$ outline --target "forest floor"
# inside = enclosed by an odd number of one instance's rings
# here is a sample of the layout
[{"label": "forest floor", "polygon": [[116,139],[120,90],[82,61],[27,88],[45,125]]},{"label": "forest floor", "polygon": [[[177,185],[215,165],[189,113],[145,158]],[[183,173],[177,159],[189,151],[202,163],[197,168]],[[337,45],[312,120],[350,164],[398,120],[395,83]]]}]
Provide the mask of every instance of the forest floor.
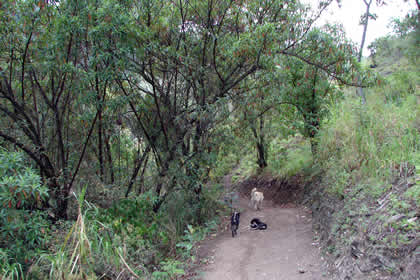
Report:
[{"label": "forest floor", "polygon": [[[202,242],[198,250],[198,257],[202,263],[196,275],[196,279],[211,280],[237,280],[271,279],[282,280],[302,280],[331,279],[327,272],[327,268],[321,256],[316,234],[312,230],[312,214],[307,208],[292,203],[296,200],[296,185],[279,182],[274,179],[262,179],[254,178],[246,181],[233,188],[240,194],[235,206],[241,213],[240,224],[237,237],[232,238],[228,220],[226,230],[215,237]],[[255,186],[264,192],[265,199],[261,211],[256,211],[249,207],[250,189]],[[268,225],[268,230],[251,230],[249,224],[252,218],[258,218]],[[231,176],[226,176],[224,180],[225,188],[231,188]]]}]

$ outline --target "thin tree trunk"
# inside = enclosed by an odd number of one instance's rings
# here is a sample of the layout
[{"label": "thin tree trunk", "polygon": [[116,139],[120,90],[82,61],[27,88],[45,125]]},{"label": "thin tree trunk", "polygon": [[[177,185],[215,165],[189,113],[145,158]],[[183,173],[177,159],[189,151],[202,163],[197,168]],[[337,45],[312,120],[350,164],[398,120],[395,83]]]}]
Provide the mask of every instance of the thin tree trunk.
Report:
[{"label": "thin tree trunk", "polygon": [[147,146],[141,158],[137,158],[135,166],[126,192],[125,197],[128,197],[128,195],[132,188],[137,177],[139,171],[142,165],[149,153],[151,148],[150,146]]},{"label": "thin tree trunk", "polygon": [[260,134],[258,146],[259,154],[259,165],[261,169],[263,169],[268,166],[266,159],[265,139],[264,128],[264,117],[262,116],[259,117],[260,123],[259,132]]},{"label": "thin tree trunk", "polygon": [[[99,85],[99,79],[97,74],[96,73],[95,82],[96,90],[97,94],[98,110],[98,156],[100,172],[100,178],[103,183],[104,179],[104,170],[103,149],[103,143],[102,138],[103,134],[102,115],[102,109],[103,107],[101,103],[102,102],[101,97]],[[95,67],[95,70],[98,71],[97,67]],[[104,91],[106,90],[105,88]]]},{"label": "thin tree trunk", "polygon": [[103,134],[102,117],[102,113],[100,110],[98,118],[98,155],[100,170],[100,177],[101,181],[104,181],[104,169],[103,150],[103,142],[102,138]]},{"label": "thin tree trunk", "polygon": [[111,184],[114,184],[115,180],[114,172],[113,167],[113,161],[112,156],[111,149],[109,141],[110,141],[109,137],[105,132],[104,134],[105,142],[106,154],[107,164],[108,162],[108,167],[110,175]]},{"label": "thin tree trunk", "polygon": [[[252,132],[255,139],[255,142],[257,150],[257,163],[260,169],[264,169],[267,165],[265,154],[264,136],[262,133],[263,125],[263,121],[264,120],[260,119],[260,135],[258,135],[258,133],[254,123],[250,121],[250,128]],[[263,116],[259,117],[262,118],[262,117]]]},{"label": "thin tree trunk", "polygon": [[[363,24],[363,31],[361,44],[360,49],[358,56],[358,62],[360,63],[362,59],[363,50],[365,43],[367,31],[368,23],[369,22],[370,8],[372,1],[373,0],[369,0],[369,2],[368,2],[365,0],[363,0],[366,6],[366,11],[365,18]],[[365,104],[366,102],[366,97],[363,88],[359,87],[357,89],[357,94],[360,96],[362,104]],[[359,75],[359,80],[360,82],[361,78]]]},{"label": "thin tree trunk", "polygon": [[265,169],[263,168],[267,167],[267,161],[266,163],[265,153],[264,144],[260,143],[257,143],[258,160],[257,161],[258,164],[260,169]]},{"label": "thin tree trunk", "polygon": [[366,38],[368,24],[369,20],[370,6],[372,2],[372,0],[369,0],[369,2],[367,2],[364,0],[364,2],[366,5],[366,15],[365,21],[363,24],[363,30],[361,44],[358,56],[358,62],[361,62],[363,51],[364,46]]},{"label": "thin tree trunk", "polygon": [[143,193],[144,183],[144,178],[145,170],[146,170],[149,158],[149,156],[147,156],[145,160],[145,163],[143,164],[143,168],[141,173],[139,182],[138,195],[142,193]]}]

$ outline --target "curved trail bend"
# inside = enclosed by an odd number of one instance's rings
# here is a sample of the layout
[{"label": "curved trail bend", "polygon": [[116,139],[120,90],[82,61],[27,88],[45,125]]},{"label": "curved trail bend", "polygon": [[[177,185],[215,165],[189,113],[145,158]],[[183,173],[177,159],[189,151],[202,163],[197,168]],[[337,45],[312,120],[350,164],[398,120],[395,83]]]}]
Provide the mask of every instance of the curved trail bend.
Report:
[{"label": "curved trail bend", "polygon": [[[211,263],[201,268],[202,273],[199,279],[208,280],[317,280],[325,280],[330,279],[327,275],[317,244],[313,239],[311,213],[303,208],[283,208],[264,199],[262,211],[255,211],[248,206],[249,199],[241,197],[239,201],[239,209],[242,209],[238,235],[232,239],[230,230],[224,232],[214,240],[209,240],[201,245]],[[269,225],[266,231],[251,230],[249,226],[250,220],[256,217]]]}]

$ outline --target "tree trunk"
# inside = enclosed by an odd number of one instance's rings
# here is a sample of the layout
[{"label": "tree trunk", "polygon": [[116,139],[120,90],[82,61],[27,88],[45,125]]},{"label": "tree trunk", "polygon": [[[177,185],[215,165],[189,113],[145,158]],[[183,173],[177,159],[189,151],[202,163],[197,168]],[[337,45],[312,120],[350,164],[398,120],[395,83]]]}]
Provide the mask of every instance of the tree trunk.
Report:
[{"label": "tree trunk", "polygon": [[263,168],[267,167],[266,156],[265,138],[264,129],[264,120],[263,116],[260,116],[259,118],[260,122],[259,133],[259,143],[257,144],[258,156],[258,162],[260,169],[265,169]]},{"label": "tree trunk", "polygon": [[[370,1],[368,2],[365,0],[362,1],[365,3],[366,7],[365,21],[363,23],[363,31],[361,44],[360,49],[358,56],[358,62],[360,63],[362,59],[363,48],[364,48],[366,37],[368,24],[369,20],[370,10],[370,6],[372,2],[372,0],[368,0]],[[362,87],[360,87],[356,89],[358,95],[360,96],[362,104],[365,104],[366,102],[366,97]],[[359,75],[359,80],[360,82],[361,78]]]},{"label": "tree trunk", "polygon": [[[103,126],[102,109],[103,109],[100,89],[100,85],[99,81],[98,74],[96,74],[95,79],[95,83],[97,95],[98,117],[98,155],[100,174],[100,178],[103,183],[104,179],[104,169],[103,150],[103,142],[102,138],[103,134]],[[98,71],[97,67],[96,65],[95,70]],[[104,91],[106,91],[106,87],[105,85]]]},{"label": "tree trunk", "polygon": [[143,193],[144,183],[144,174],[147,167],[148,159],[149,161],[149,156],[147,156],[145,160],[145,162],[143,166],[142,173],[141,171],[139,186],[138,191],[138,195],[142,193]]},{"label": "tree trunk", "polygon": [[[66,187],[61,188],[56,195],[56,199],[57,207],[53,210],[55,210],[55,215],[56,215],[55,219],[63,219],[67,220],[67,211],[70,188]],[[53,184],[57,184],[58,183],[54,180]],[[57,185],[58,188],[61,187]]]},{"label": "tree trunk", "polygon": [[[317,149],[318,143],[316,137],[318,133],[320,126],[320,122],[316,120],[314,120],[311,122],[310,129],[310,133],[309,137],[311,146],[311,151],[313,156],[315,156],[317,153]],[[313,113],[317,115],[318,117],[318,113]]]},{"label": "tree trunk", "polygon": [[[158,176],[158,181],[156,187],[155,193],[158,198],[156,202],[153,207],[153,211],[156,213],[158,212],[165,198],[165,196],[161,197],[161,194],[164,182],[167,175],[168,169],[169,166],[168,166],[167,162],[164,162],[164,165],[166,166],[162,166]],[[168,193],[167,191],[165,195]]]},{"label": "tree trunk", "polygon": [[100,173],[100,178],[103,183],[104,180],[104,170],[103,143],[103,135],[102,116],[102,112],[100,109],[98,119],[98,154]]},{"label": "tree trunk", "polygon": [[201,214],[202,210],[201,195],[202,190],[202,186],[200,182],[197,183],[200,184],[196,187],[195,187],[194,191],[196,196],[197,204],[196,211],[196,215],[195,215],[197,223],[200,225],[203,223],[202,215]]},{"label": "tree trunk", "polygon": [[260,116],[259,119],[260,123],[259,128],[259,135],[257,129],[255,126],[255,122],[254,124],[252,120],[250,123],[250,128],[252,132],[255,139],[255,142],[257,150],[257,163],[260,169],[263,169],[268,166],[267,162],[266,161],[266,156],[265,139],[263,131],[264,127],[264,121],[263,116]]},{"label": "tree trunk", "polygon": [[115,178],[113,166],[113,161],[112,156],[111,149],[109,141],[110,141],[109,137],[105,132],[104,135],[105,141],[106,155],[107,163],[110,176],[111,184],[114,184],[115,180]]},{"label": "tree trunk", "polygon": [[258,157],[257,162],[260,169],[265,169],[263,168],[267,167],[267,164],[265,156],[265,151],[264,144],[262,143],[257,143],[257,151]]},{"label": "tree trunk", "polygon": [[128,197],[128,195],[131,190],[136,178],[141,167],[147,156],[151,148],[148,145],[143,154],[141,158],[137,158],[135,166],[126,192],[125,197]]}]

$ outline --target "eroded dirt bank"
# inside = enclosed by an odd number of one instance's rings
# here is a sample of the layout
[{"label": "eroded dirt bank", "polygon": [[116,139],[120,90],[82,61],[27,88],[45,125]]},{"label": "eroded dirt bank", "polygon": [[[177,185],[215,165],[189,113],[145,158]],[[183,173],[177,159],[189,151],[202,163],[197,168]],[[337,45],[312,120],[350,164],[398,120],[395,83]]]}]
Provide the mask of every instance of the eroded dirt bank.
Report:
[{"label": "eroded dirt bank", "polygon": [[407,170],[402,169],[390,185],[380,186],[384,189],[378,198],[374,196],[366,185],[356,186],[349,186],[348,194],[344,197],[337,197],[329,194],[321,180],[311,182],[308,186],[311,194],[308,200],[312,205],[314,228],[320,232],[320,242],[324,250],[331,269],[335,275],[334,279],[355,280],[420,280],[420,211],[416,206],[415,200],[409,200],[406,193],[420,181],[420,177],[415,175],[412,167]]}]

